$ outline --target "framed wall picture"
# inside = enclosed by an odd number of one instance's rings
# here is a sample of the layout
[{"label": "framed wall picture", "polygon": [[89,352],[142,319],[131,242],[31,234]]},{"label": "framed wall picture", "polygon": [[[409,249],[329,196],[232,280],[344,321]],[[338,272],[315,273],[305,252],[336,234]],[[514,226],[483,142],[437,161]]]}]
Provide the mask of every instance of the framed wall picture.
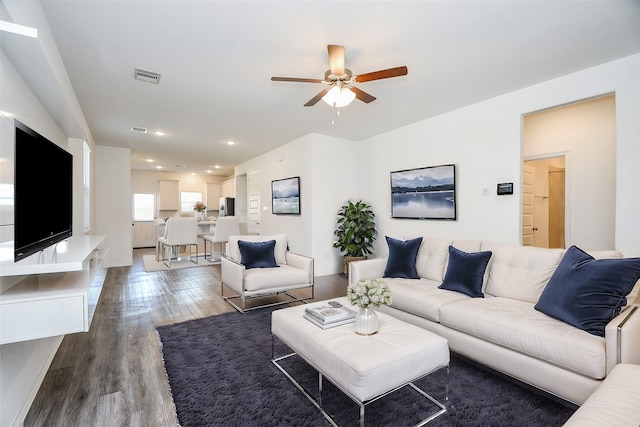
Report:
[{"label": "framed wall picture", "polygon": [[300,177],[291,177],[272,181],[272,213],[280,215],[300,215]]},{"label": "framed wall picture", "polygon": [[391,172],[390,176],[391,184],[391,218],[429,219],[456,220],[456,198],[455,165],[449,164],[404,170]]}]

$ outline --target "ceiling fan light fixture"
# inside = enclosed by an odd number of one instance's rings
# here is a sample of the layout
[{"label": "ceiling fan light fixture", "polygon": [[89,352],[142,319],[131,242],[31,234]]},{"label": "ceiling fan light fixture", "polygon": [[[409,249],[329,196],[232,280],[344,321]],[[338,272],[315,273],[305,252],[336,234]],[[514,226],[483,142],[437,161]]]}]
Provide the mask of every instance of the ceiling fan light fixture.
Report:
[{"label": "ceiling fan light fixture", "polygon": [[340,108],[349,105],[356,97],[355,93],[348,89],[344,87],[334,86],[322,97],[322,100],[332,107],[334,106]]}]

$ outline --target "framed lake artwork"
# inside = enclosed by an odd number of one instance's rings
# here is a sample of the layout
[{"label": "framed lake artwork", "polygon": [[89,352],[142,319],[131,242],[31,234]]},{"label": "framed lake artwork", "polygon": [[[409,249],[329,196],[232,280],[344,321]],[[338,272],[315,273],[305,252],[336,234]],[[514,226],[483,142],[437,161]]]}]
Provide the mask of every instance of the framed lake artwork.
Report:
[{"label": "framed lake artwork", "polygon": [[455,165],[450,164],[390,172],[391,190],[391,218],[426,219],[456,220],[456,200]]},{"label": "framed lake artwork", "polygon": [[300,177],[291,177],[272,181],[272,213],[280,215],[300,215]]}]

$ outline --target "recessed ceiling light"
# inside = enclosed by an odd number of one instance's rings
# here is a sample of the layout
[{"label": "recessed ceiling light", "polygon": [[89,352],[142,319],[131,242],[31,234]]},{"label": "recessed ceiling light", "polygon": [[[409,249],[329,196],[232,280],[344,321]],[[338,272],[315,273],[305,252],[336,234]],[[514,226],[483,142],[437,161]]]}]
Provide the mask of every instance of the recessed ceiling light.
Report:
[{"label": "recessed ceiling light", "polygon": [[156,131],[153,133],[157,136],[164,136],[165,134],[165,132],[161,131]]},{"label": "recessed ceiling light", "polygon": [[159,165],[155,167],[158,169],[162,169],[163,167]]},{"label": "recessed ceiling light", "polygon": [[149,159],[151,158],[145,160],[148,161],[146,162],[153,163],[153,159]]},{"label": "recessed ceiling light", "polygon": [[226,144],[231,145],[235,145],[235,142],[231,140],[230,140],[226,142],[228,143]]},{"label": "recessed ceiling light", "polygon": [[205,171],[210,174],[211,173],[213,172],[210,170]]},{"label": "recessed ceiling light", "polygon": [[215,165],[214,168],[219,169],[220,167],[220,165]]}]

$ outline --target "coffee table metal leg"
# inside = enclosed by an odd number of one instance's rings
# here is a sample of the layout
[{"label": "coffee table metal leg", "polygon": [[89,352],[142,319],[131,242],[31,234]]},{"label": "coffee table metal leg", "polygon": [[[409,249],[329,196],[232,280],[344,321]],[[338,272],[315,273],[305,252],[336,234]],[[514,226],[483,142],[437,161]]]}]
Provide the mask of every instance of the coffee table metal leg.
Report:
[{"label": "coffee table metal leg", "polygon": [[318,372],[318,391],[319,389],[318,396],[318,403],[320,407],[321,409],[322,407],[322,402],[323,382],[323,376],[321,372]]}]

